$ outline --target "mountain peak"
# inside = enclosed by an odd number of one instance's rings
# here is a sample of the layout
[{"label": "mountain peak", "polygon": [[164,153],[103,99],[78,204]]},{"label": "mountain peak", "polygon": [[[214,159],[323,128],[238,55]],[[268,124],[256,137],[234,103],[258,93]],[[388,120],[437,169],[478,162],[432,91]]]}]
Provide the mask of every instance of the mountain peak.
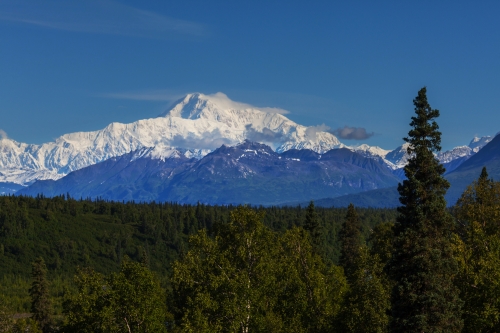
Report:
[{"label": "mountain peak", "polygon": [[176,101],[171,108],[160,115],[160,117],[178,117],[186,119],[195,119],[206,118],[204,119],[219,121],[231,114],[240,116],[260,114],[281,117],[281,114],[285,114],[289,112],[280,108],[262,107],[258,107],[248,104],[231,100],[227,95],[221,92],[207,95],[200,93],[191,93]]},{"label": "mountain peak", "polygon": [[485,136],[481,137],[474,137],[469,144],[469,146],[467,146],[473,150],[471,151],[477,152],[483,147],[490,142],[493,138],[492,136]]}]

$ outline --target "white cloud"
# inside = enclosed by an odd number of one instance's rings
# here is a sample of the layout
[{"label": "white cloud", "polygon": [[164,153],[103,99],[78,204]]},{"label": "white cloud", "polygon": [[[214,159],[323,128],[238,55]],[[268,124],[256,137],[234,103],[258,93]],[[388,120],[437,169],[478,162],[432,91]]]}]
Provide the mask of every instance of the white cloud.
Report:
[{"label": "white cloud", "polygon": [[282,141],[283,135],[280,133],[274,132],[268,128],[263,128],[262,131],[258,131],[253,128],[251,124],[245,126],[245,135],[246,139],[247,139],[254,142],[269,143],[278,143]]},{"label": "white cloud", "polygon": [[207,35],[206,27],[197,23],[173,18],[148,11],[139,9],[110,0],[60,1],[49,0],[39,1],[21,0],[11,1],[7,0],[0,3],[0,20],[22,23],[60,30],[91,33],[120,35],[162,39],[172,38],[180,35],[195,36],[202,36]]},{"label": "white cloud", "polygon": [[306,135],[313,140],[315,140],[318,132],[326,132],[330,130],[330,127],[324,124],[320,124],[322,125],[312,126],[308,127],[306,130]]},{"label": "white cloud", "polygon": [[8,135],[7,134],[4,130],[0,129],[0,139],[8,139]]},{"label": "white cloud", "polygon": [[196,149],[210,149],[212,150],[218,148],[224,144],[231,144],[232,142],[228,138],[224,138],[218,129],[212,130],[214,131],[204,133],[200,136],[189,135],[188,137],[184,137],[180,135],[175,135],[170,143],[173,147],[177,148]]},{"label": "white cloud", "polygon": [[[107,98],[149,101],[169,101],[173,102],[181,99],[187,94],[182,94],[166,89],[155,89],[149,90],[123,92],[107,93],[98,95],[98,96]],[[228,98],[228,96],[221,92],[218,92],[214,94],[206,94],[208,95],[201,94],[200,98],[205,98],[210,100],[223,109],[256,109],[267,113],[286,114],[290,112],[281,108],[269,107],[259,107],[244,103],[234,101]]]},{"label": "white cloud", "polygon": [[214,94],[205,95],[209,99],[222,108],[227,109],[256,109],[268,113],[287,114],[290,112],[280,108],[268,107],[259,107],[244,103],[233,101],[229,99],[227,95],[221,92],[218,92]]}]

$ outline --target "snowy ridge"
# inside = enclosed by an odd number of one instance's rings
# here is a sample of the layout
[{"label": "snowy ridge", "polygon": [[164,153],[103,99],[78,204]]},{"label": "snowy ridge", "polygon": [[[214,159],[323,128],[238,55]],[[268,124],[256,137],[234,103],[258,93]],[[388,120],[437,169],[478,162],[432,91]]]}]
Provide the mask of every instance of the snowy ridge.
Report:
[{"label": "snowy ridge", "polygon": [[19,184],[28,184],[38,179],[58,179],[72,171],[146,147],[157,147],[149,152],[153,158],[169,158],[169,148],[178,148],[187,157],[201,158],[209,152],[223,144],[234,145],[247,139],[267,143],[279,152],[294,148],[308,148],[321,153],[331,149],[344,146],[331,133],[307,131],[308,127],[297,124],[279,113],[283,110],[268,108],[256,108],[246,104],[232,101],[224,94],[206,95],[197,93],[188,95],[179,101],[168,111],[156,118],[140,120],[129,124],[112,123],[100,131],[69,133],[58,138],[53,142],[45,143],[40,145],[20,143],[6,138],[0,140],[0,181],[7,181]]},{"label": "snowy ridge", "polygon": [[[479,151],[483,147],[494,138],[491,136],[485,136],[480,138],[475,136],[471,141],[468,146],[459,146],[447,151],[441,152],[436,155],[436,157],[442,164],[451,162],[459,158],[467,157],[467,159]],[[384,156],[384,158],[389,166],[395,170],[402,168],[406,165],[409,158],[407,151],[408,145],[410,144],[406,143],[401,146],[390,152]]]},{"label": "snowy ridge", "polygon": [[476,147],[476,151],[467,146],[458,146],[449,151],[441,152],[436,156],[438,160],[442,163],[448,163],[458,158],[463,157],[469,157],[473,155],[478,151],[479,151],[480,147]]},{"label": "snowy ridge", "polygon": [[131,158],[130,162],[143,158],[147,158],[151,159],[160,160],[163,162],[168,159],[185,157],[189,159],[193,158],[200,159],[204,156],[211,152],[210,150],[196,149],[187,149],[159,146],[153,147],[145,147],[135,151]]},{"label": "snowy ridge", "polygon": [[474,153],[476,153],[483,147],[488,143],[495,137],[499,134],[500,134],[500,132],[492,136],[485,136],[480,138],[478,137],[474,137],[469,144],[468,147],[471,148]]}]

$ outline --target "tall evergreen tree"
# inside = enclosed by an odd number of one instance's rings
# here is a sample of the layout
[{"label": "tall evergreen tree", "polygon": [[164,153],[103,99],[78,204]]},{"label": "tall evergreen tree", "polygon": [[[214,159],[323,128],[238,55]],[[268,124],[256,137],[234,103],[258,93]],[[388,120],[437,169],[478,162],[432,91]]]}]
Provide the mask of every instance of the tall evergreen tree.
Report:
[{"label": "tall evergreen tree", "polygon": [[314,203],[315,202],[311,201],[306,210],[306,217],[305,222],[303,228],[309,232],[311,236],[313,248],[314,251],[319,254],[319,250],[323,244],[323,235],[319,221],[318,215],[315,209]]},{"label": "tall evergreen tree", "polygon": [[43,332],[48,332],[51,330],[52,322],[52,308],[49,293],[49,288],[46,276],[46,266],[43,258],[40,257],[32,263],[32,284],[29,292],[31,299],[31,304],[32,318],[36,321]]},{"label": "tall evergreen tree", "polygon": [[351,278],[356,268],[357,259],[360,255],[360,246],[362,245],[361,232],[361,225],[357,213],[353,204],[348,205],[348,209],[345,220],[339,233],[341,246],[340,261],[340,265],[344,268],[345,274],[349,282],[351,282]]},{"label": "tall evergreen tree", "polygon": [[407,178],[398,187],[402,206],[398,207],[399,216],[395,228],[395,236],[393,254],[391,261],[391,272],[395,283],[392,293],[392,319],[391,328],[393,332],[458,332],[462,329],[461,310],[462,302],[459,297],[459,292],[453,282],[458,269],[451,245],[451,233],[453,229],[453,219],[446,209],[445,194],[450,185],[442,176],[445,170],[432,153],[440,151],[441,135],[437,124],[434,119],[439,116],[439,111],[431,108],[427,100],[425,87],[419,91],[414,103],[416,116],[412,117],[411,126],[408,137],[403,139],[409,144],[408,151],[410,158],[404,169]]}]

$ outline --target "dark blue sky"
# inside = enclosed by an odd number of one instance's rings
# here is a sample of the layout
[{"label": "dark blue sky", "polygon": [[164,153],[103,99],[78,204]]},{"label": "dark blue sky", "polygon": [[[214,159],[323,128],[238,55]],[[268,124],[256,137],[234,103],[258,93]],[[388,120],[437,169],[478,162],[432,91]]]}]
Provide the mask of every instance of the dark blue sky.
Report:
[{"label": "dark blue sky", "polygon": [[392,149],[401,144],[408,131],[413,109],[412,100],[423,85],[427,86],[430,105],[442,112],[438,120],[443,134],[443,149],[465,144],[475,135],[491,135],[500,131],[499,93],[500,83],[500,3],[492,1],[327,1],[316,2],[236,1],[21,1],[8,0],[0,2],[0,129],[17,141],[35,143],[49,141],[67,132],[97,130],[114,121],[127,122],[156,116],[166,109],[173,100],[188,92],[224,93],[234,100],[260,106],[278,107],[290,111],[289,118],[304,125],[327,125],[333,129],[345,126],[362,127],[376,135],[364,141],[342,141],[347,144],[366,143]]}]

